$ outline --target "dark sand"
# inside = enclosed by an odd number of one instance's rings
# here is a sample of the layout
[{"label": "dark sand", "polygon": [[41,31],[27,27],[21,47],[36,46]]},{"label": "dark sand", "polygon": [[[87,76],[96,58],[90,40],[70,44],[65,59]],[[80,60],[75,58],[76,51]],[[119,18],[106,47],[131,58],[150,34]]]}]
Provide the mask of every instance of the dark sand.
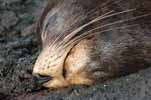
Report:
[{"label": "dark sand", "polygon": [[101,84],[89,87],[79,86],[75,86],[67,88],[63,90],[53,91],[35,89],[34,83],[32,79],[32,68],[40,50],[38,45],[37,40],[34,29],[37,18],[34,17],[38,16],[41,12],[41,11],[45,4],[45,0],[0,0],[0,100],[151,100],[151,68],[146,69],[130,75],[114,79]]}]

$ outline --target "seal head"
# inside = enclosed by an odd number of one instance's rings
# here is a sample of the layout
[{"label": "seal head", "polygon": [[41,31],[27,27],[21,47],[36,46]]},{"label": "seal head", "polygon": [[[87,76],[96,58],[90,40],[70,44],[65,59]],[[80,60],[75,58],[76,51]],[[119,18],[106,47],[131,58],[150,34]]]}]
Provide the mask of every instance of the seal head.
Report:
[{"label": "seal head", "polygon": [[[150,66],[151,56],[151,35],[148,35],[143,31],[151,29],[149,28],[143,29],[142,24],[148,27],[150,26],[144,22],[151,20],[150,14],[148,14],[147,9],[142,7],[141,5],[141,9],[134,8],[134,5],[131,5],[131,2],[125,2],[122,0],[115,1],[110,0],[106,2],[103,0],[50,0],[42,15],[39,22],[38,27],[39,34],[42,44],[42,50],[37,60],[33,69],[33,74],[38,78],[43,81],[42,85],[50,89],[59,88],[77,84],[86,85],[91,85],[98,82],[102,82],[111,78],[128,74]],[[144,20],[147,19],[147,21]]]}]

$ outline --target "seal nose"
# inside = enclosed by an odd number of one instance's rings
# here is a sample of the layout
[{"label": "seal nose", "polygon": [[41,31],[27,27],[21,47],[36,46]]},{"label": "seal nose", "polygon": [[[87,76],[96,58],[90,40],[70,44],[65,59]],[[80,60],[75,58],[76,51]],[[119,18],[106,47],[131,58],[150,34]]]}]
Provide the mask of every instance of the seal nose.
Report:
[{"label": "seal nose", "polygon": [[35,82],[35,83],[39,85],[49,81],[50,80],[52,80],[52,77],[48,76],[46,76],[38,74],[33,74],[33,78]]}]

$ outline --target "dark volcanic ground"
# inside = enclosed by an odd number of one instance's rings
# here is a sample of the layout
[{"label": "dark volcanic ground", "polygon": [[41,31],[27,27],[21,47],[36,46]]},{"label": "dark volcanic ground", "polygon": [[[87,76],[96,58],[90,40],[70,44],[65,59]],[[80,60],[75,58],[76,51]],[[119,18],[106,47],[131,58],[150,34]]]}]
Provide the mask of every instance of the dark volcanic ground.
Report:
[{"label": "dark volcanic ground", "polygon": [[34,83],[32,79],[32,68],[37,56],[38,56],[40,50],[39,49],[36,36],[34,31],[35,23],[38,20],[35,17],[39,15],[42,9],[45,4],[45,0],[0,0],[0,100],[151,100],[151,68],[146,69],[139,72],[127,76],[114,79],[105,83],[89,87],[76,86],[61,90],[56,91],[40,90],[35,89]]}]

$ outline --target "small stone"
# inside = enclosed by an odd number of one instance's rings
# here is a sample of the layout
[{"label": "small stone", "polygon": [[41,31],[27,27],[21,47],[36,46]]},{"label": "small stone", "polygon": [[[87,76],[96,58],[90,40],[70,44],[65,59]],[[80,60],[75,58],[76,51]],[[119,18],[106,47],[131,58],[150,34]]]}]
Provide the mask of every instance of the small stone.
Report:
[{"label": "small stone", "polygon": [[7,0],[3,1],[3,3],[7,4],[18,3],[16,2],[21,2],[23,0]]},{"label": "small stone", "polygon": [[0,36],[2,34],[3,35],[2,31],[3,32],[4,31],[4,27],[0,27]]},{"label": "small stone", "polygon": [[5,61],[5,59],[4,58],[0,56],[0,63],[6,62]]},{"label": "small stone", "polygon": [[4,27],[8,29],[12,26],[16,24],[18,22],[19,18],[17,18],[16,14],[12,11],[5,11],[1,16],[1,20],[2,18],[0,25],[1,23],[1,27]]},{"label": "small stone", "polygon": [[35,32],[35,25],[33,24],[29,26],[28,26],[21,31],[21,35],[24,36],[30,35],[31,34]]}]

